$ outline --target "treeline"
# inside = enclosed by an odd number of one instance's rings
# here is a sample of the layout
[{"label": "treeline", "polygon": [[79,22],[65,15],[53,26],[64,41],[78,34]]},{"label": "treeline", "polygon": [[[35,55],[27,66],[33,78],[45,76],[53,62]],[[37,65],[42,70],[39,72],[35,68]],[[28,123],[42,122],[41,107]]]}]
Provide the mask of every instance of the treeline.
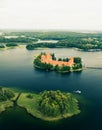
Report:
[{"label": "treeline", "polygon": [[71,32],[67,32],[61,31],[63,32],[59,31],[41,31],[37,32],[8,32],[7,34],[7,32],[2,35],[7,36],[19,36],[19,37],[23,35],[23,36],[27,37],[38,38],[36,39],[47,40],[60,40],[65,39],[71,36],[74,37],[80,37],[85,36],[87,35],[83,35],[80,33]]},{"label": "treeline", "polygon": [[81,49],[86,50],[86,51],[90,49],[102,49],[102,38],[79,38],[75,37],[77,38],[73,37],[73,39],[71,36],[70,38],[62,40],[61,40],[56,44],[60,46],[58,47],[63,47],[67,48],[74,47]]},{"label": "treeline", "polygon": [[3,36],[1,36],[0,39],[0,43],[11,43],[11,42],[15,43],[13,42],[18,43],[31,43],[39,40],[27,37],[23,37],[11,38],[6,38]]},{"label": "treeline", "polygon": [[6,44],[2,44],[1,43],[0,48],[11,47],[15,47],[19,45],[15,43],[8,43]]},{"label": "treeline", "polygon": [[90,49],[102,49],[102,39],[88,39],[82,38],[84,39],[80,38],[74,37],[75,38],[71,37],[70,38],[62,40],[60,40],[56,43],[46,43],[48,42],[41,43],[27,44],[26,47],[28,50],[33,50],[37,48],[47,48],[45,47],[50,48],[72,48],[73,47],[85,50],[86,51]]},{"label": "treeline", "polygon": [[100,33],[87,33],[75,32],[61,31],[40,31],[32,32],[34,31],[30,32],[31,31],[27,32],[21,32],[23,31],[19,32],[4,32],[3,35],[6,36],[20,36],[18,37],[22,36],[29,37],[33,37],[38,39],[47,40],[60,40],[72,38],[95,38],[102,39],[102,33],[98,32]]},{"label": "treeline", "polygon": [[[48,31],[50,32],[46,31],[42,31],[40,32],[18,32],[4,33],[3,36],[0,37],[0,43],[18,42],[19,43],[30,43],[25,47],[30,50],[31,50],[35,49],[39,47],[44,48],[44,47],[53,48],[68,48],[73,47],[81,49],[87,51],[90,49],[102,49],[102,34],[100,33],[84,33],[68,32],[60,32],[56,31],[54,32]],[[58,42],[56,43],[46,43],[48,42],[40,43],[35,43],[39,40],[37,39],[44,40],[58,40]],[[5,36],[11,36],[9,35],[14,36],[19,36],[16,38],[5,38]],[[25,37],[22,37],[23,36]]]},{"label": "treeline", "polygon": [[26,47],[28,50],[33,50],[37,48],[57,48],[56,44],[57,46],[57,43],[49,43],[45,42],[43,43],[37,43],[31,44],[27,44]]},{"label": "treeline", "polygon": [[43,115],[51,117],[54,117],[64,115],[69,113],[70,114],[74,114],[78,111],[79,111],[78,105],[78,101],[74,98],[73,97],[71,94],[67,93],[63,93],[59,90],[55,91],[45,91],[41,93],[40,94],[40,98],[38,102],[38,108],[41,113],[43,113]]}]

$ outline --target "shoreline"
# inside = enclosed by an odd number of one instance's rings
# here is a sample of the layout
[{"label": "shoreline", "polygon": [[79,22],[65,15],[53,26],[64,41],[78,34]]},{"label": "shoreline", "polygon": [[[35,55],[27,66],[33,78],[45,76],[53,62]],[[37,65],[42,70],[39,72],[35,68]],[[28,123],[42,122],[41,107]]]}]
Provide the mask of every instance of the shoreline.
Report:
[{"label": "shoreline", "polygon": [[[85,68],[82,68],[82,69],[71,70],[71,71],[55,71],[53,69],[52,70],[46,70],[34,64],[34,66],[36,69],[39,69],[48,72],[48,71],[50,72],[53,71],[57,73],[60,73],[60,74],[72,73],[72,72],[80,72],[83,71]],[[86,67],[87,68],[87,67]]]},{"label": "shoreline", "polygon": [[[62,116],[63,115],[56,117],[47,117],[43,115],[39,116],[36,116],[36,114],[33,114],[30,112],[29,111],[27,108],[23,106],[17,105],[19,107],[25,110],[27,113],[28,114],[34,118],[35,118],[45,121],[51,122],[56,121],[60,121],[58,120],[69,118],[76,115],[80,113],[80,110],[79,113],[75,114],[66,114]],[[38,112],[39,112],[39,111],[38,110]]]},{"label": "shoreline", "polygon": [[19,48],[24,48],[24,46],[22,45],[17,45],[19,46],[14,46],[8,47],[0,48],[0,50],[5,51],[6,50]]}]

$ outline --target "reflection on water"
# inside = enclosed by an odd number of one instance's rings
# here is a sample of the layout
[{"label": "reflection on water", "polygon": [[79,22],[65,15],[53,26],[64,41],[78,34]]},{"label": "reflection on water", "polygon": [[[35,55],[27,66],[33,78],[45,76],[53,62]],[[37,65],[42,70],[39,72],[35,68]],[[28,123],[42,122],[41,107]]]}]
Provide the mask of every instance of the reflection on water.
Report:
[{"label": "reflection on water", "polygon": [[81,100],[84,102],[80,104],[80,107],[82,111],[78,116],[75,116],[71,118],[62,120],[58,122],[48,122],[42,121],[39,119],[34,118],[28,114],[27,114],[25,110],[17,107],[7,109],[7,111],[2,113],[0,116],[0,130],[9,130],[24,129],[24,128],[28,130],[31,129],[36,129],[43,130],[41,129],[50,130],[63,130],[61,129],[68,130],[98,130],[102,130],[101,122],[102,120],[102,101],[101,103],[102,95],[102,70],[100,69],[87,69],[80,73],[70,73],[66,75],[62,75],[54,72],[46,72],[39,70],[33,68],[33,61],[34,55],[38,54],[42,51],[48,51],[46,52],[56,53],[57,58],[58,57],[75,56],[81,56],[86,66],[93,66],[102,67],[102,52],[81,52],[76,50],[70,49],[55,49],[39,50],[29,51],[24,48],[18,48],[16,49],[12,49],[4,51],[0,51],[0,85],[4,86],[15,87],[26,90],[37,92],[39,92],[46,89],[47,90],[55,90],[59,89],[63,91],[67,91],[72,92],[76,90],[80,90],[82,92],[81,94],[86,100],[87,101]]}]

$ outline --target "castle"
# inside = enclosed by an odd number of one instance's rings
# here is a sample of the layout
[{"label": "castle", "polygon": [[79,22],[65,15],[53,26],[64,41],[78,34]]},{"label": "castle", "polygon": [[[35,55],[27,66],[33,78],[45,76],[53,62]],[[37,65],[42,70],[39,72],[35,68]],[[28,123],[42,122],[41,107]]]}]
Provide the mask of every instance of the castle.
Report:
[{"label": "castle", "polygon": [[51,54],[47,53],[49,54],[45,54],[41,55],[41,62],[43,63],[50,64],[54,66],[59,65],[57,66],[61,66],[60,67],[64,65],[64,66],[68,66],[72,67],[74,64],[74,58],[72,56],[67,63],[67,61],[61,61],[53,60]]}]

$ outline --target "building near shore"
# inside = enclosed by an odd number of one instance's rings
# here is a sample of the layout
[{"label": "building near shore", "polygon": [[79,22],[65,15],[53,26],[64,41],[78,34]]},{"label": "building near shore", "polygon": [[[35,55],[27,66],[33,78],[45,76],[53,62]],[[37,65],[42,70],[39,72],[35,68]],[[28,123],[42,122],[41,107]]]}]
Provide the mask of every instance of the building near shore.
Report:
[{"label": "building near shore", "polygon": [[72,57],[68,60],[70,61],[63,61],[53,60],[51,54],[47,53],[49,54],[45,54],[41,55],[41,62],[43,63],[52,64],[54,66],[59,65],[57,66],[61,66],[60,67],[64,65],[64,66],[68,66],[72,67],[74,64],[74,58]]}]

